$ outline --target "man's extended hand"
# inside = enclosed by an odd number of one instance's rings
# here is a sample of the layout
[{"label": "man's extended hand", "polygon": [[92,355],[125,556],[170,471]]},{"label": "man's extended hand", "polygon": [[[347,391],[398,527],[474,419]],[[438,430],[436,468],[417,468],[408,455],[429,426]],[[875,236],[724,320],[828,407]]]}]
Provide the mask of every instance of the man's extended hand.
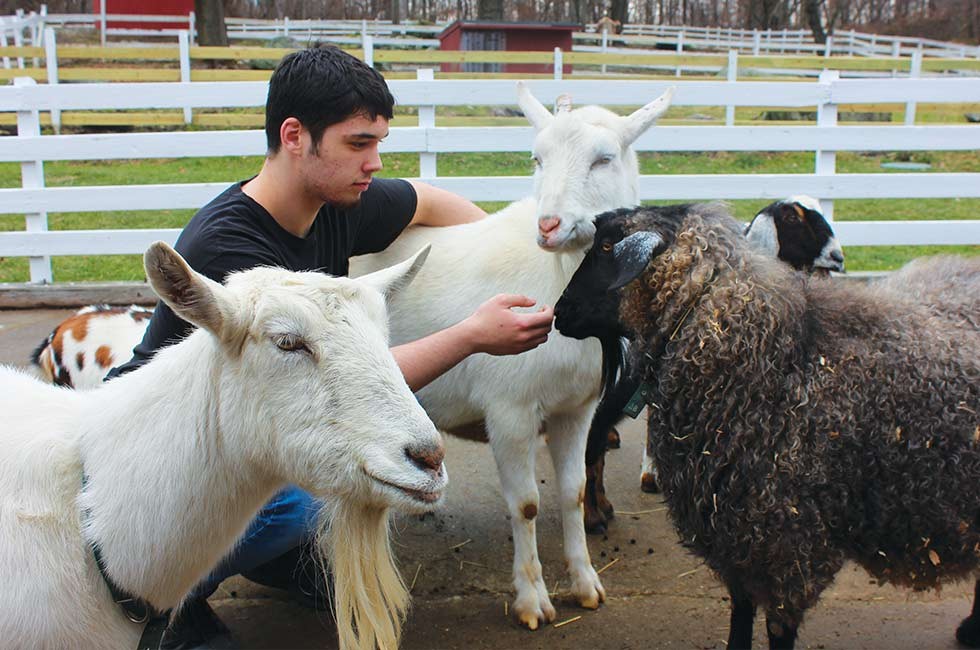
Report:
[{"label": "man's extended hand", "polygon": [[505,355],[518,354],[535,348],[546,341],[551,330],[554,315],[552,307],[546,306],[533,313],[524,313],[512,311],[515,307],[531,307],[536,304],[535,300],[522,295],[510,294],[499,294],[485,302],[469,317],[462,323],[467,329],[475,352],[481,352],[493,355]]}]

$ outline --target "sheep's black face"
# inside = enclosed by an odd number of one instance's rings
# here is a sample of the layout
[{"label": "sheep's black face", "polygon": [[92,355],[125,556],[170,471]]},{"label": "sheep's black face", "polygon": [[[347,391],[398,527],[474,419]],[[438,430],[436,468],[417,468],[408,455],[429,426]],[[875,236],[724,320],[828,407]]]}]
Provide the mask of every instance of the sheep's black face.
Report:
[{"label": "sheep's black face", "polygon": [[657,234],[645,231],[627,233],[631,219],[636,213],[632,210],[621,210],[600,215],[596,220],[596,235],[593,246],[573,276],[555,307],[555,326],[563,335],[580,339],[592,336],[605,340],[617,339],[629,335],[619,320],[620,288],[634,279],[643,271],[651,258],[663,248],[663,239]]},{"label": "sheep's black face", "polygon": [[830,225],[819,210],[817,201],[808,197],[796,197],[788,200],[778,201],[765,207],[753,220],[746,231],[746,236],[764,251],[774,255],[797,270],[827,274],[831,271],[844,272],[844,259],[843,252]]}]

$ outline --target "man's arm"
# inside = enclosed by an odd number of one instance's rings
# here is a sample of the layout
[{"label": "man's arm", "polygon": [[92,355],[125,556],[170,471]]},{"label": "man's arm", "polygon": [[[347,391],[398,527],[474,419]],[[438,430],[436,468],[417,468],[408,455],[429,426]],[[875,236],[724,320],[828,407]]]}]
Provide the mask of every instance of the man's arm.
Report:
[{"label": "man's arm", "polygon": [[532,349],[545,342],[551,329],[554,309],[545,306],[535,313],[512,312],[511,307],[532,307],[536,301],[521,295],[500,294],[484,302],[471,316],[457,324],[418,340],[392,348],[392,352],[411,390],[416,391],[446,372],[468,356],[475,353],[502,355],[518,354]]},{"label": "man's arm", "polygon": [[470,201],[454,193],[417,181],[408,181],[416,191],[417,199],[416,210],[410,224],[428,226],[446,226],[477,221],[486,217],[486,213]]}]

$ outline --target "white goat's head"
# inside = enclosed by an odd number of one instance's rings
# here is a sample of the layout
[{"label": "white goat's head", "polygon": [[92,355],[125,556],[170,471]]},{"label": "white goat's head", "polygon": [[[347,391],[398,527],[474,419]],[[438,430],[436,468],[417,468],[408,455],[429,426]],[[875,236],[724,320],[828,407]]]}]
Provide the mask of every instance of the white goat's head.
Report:
[{"label": "white goat's head", "polygon": [[318,497],[334,496],[412,511],[426,511],[439,501],[447,480],[440,436],[407,386],[388,348],[385,297],[410,282],[424,260],[427,250],[398,265],[354,280],[311,272],[297,273],[275,268],[258,268],[229,275],[224,287],[193,271],[173,249],[159,241],[146,252],[145,263],[150,284],[176,314],[212,334],[221,359],[214,364],[214,394],[210,397],[224,437],[246,451],[245,459],[269,470],[274,477],[297,484]]},{"label": "white goat's head", "polygon": [[538,222],[538,245],[547,250],[584,248],[592,243],[595,230],[593,219],[597,214],[614,209],[639,205],[637,156],[630,145],[668,109],[674,88],[668,89],[663,95],[625,118],[599,106],[587,106],[573,110],[567,94],[557,98],[558,110],[554,115],[535,98],[524,83],[518,81],[518,102],[526,117],[537,132],[532,149]]}]

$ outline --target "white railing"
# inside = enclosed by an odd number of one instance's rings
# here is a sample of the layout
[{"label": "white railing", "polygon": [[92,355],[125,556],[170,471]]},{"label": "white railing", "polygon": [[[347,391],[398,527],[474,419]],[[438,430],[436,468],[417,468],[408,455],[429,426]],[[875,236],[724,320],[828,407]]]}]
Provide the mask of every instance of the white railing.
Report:
[{"label": "white railing", "polygon": [[[980,173],[835,173],[837,151],[980,150],[980,126],[838,126],[838,104],[934,102],[980,103],[980,79],[916,79],[842,80],[827,72],[819,82],[759,82],[679,81],[673,103],[678,106],[817,107],[818,126],[657,126],[635,142],[638,151],[814,151],[814,174],[694,174],[641,176],[639,188],[642,199],[773,199],[801,193],[817,196],[832,219],[834,199],[873,198],[980,198]],[[0,213],[26,215],[25,231],[0,233],[0,256],[30,256],[32,282],[51,281],[49,256],[140,253],[155,239],[175,240],[177,229],[76,231],[47,231],[48,212],[122,211],[199,208],[236,178],[217,183],[45,187],[43,163],[58,160],[108,160],[202,156],[261,155],[264,151],[263,131],[241,131],[79,135],[40,135],[39,114],[43,111],[259,107],[266,102],[266,82],[163,83],[40,85],[23,78],[15,86],[0,88],[0,111],[18,113],[18,136],[0,137],[0,162],[21,162],[24,187],[0,189]],[[532,193],[531,176],[471,177],[436,176],[435,158],[441,153],[529,151],[533,133],[529,127],[438,127],[432,119],[423,119],[418,127],[393,127],[383,151],[419,153],[423,180],[478,201],[511,201]],[[980,220],[956,221],[931,220],[902,222],[838,222],[835,227],[848,245],[919,244],[980,244]],[[400,106],[418,107],[420,116],[433,116],[435,106],[515,104],[513,80],[395,80],[388,82]],[[668,81],[534,81],[529,82],[533,93],[547,104],[566,91],[580,104],[593,103],[609,106],[638,106],[666,90]]]},{"label": "white railing", "polygon": [[[980,46],[940,41],[917,37],[870,34],[849,30],[839,30],[830,35],[826,44],[815,43],[808,29],[756,30],[722,27],[702,27],[663,25],[626,24],[621,35],[607,34],[611,42],[633,48],[654,44],[671,46],[679,51],[694,49],[717,51],[737,50],[741,53],[762,54],[806,54],[891,57],[910,56],[915,52],[927,57],[954,58],[980,58]],[[435,36],[449,24],[421,25],[409,20],[397,25],[383,20],[328,20],[283,18],[278,20],[226,17],[228,39],[267,40],[282,37],[290,37],[302,42],[321,38],[340,43],[356,43],[366,35],[375,36],[377,44],[419,47],[439,47]],[[195,35],[195,14],[168,16],[100,14],[47,14],[44,4],[40,12],[26,17],[22,11],[15,16],[2,17],[8,33],[18,25],[23,29],[32,29],[35,36],[47,25],[80,27],[89,26],[100,29],[104,45],[106,34],[127,37],[173,35],[175,30],[154,28],[154,22],[186,23],[193,42]],[[597,25],[588,24],[583,32],[574,34],[576,46],[589,46],[599,39]],[[107,28],[107,22],[122,21],[147,24],[145,29]]]}]

